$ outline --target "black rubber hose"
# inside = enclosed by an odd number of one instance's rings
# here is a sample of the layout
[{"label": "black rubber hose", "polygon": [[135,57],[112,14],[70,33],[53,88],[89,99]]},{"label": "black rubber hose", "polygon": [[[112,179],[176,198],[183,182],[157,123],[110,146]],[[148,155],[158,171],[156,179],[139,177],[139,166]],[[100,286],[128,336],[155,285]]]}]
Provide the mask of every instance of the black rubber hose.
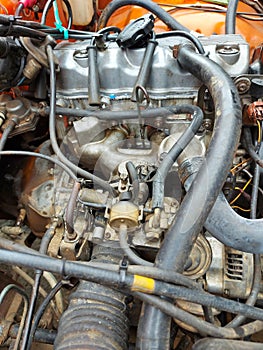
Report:
[{"label": "black rubber hose", "polygon": [[[151,305],[160,309],[164,313],[174,318],[195,328],[199,333],[215,337],[231,339],[239,339],[256,333],[263,330],[263,322],[259,321],[254,321],[242,326],[235,328],[225,328],[209,323],[194,315],[189,313],[162,299],[155,296],[149,295],[142,293],[138,292],[134,292],[133,295],[137,297],[143,301]],[[156,349],[151,347],[147,347],[147,342],[145,344],[141,341],[137,349],[142,349],[146,348],[149,350]],[[145,323],[148,319],[143,319]]]},{"label": "black rubber hose", "polygon": [[[53,344],[55,340],[57,333],[56,331],[38,328],[35,333],[34,340],[37,342],[47,344]],[[12,338],[16,338],[18,333],[18,330],[19,326],[15,324],[16,325],[11,326],[11,327],[9,331],[9,336]]]},{"label": "black rubber hose", "polygon": [[53,52],[52,48],[49,44],[47,47],[47,52],[50,69],[50,107],[49,126],[50,138],[52,147],[55,153],[62,162],[73,171],[80,174],[83,177],[92,181],[99,186],[110,193],[110,194],[114,195],[114,192],[112,188],[109,183],[94,175],[82,169],[71,162],[61,151],[58,145],[56,137],[55,119],[56,101],[56,81],[55,66]]},{"label": "black rubber hose", "polygon": [[247,151],[251,158],[261,167],[263,167],[263,161],[260,157],[258,153],[256,151],[252,141],[252,137],[250,128],[246,127],[244,127],[243,130],[243,134],[241,140],[242,143],[244,147]]},{"label": "black rubber hose", "polygon": [[254,254],[263,254],[263,242],[262,238],[263,226],[263,218],[259,219],[248,219],[240,216],[232,209],[222,193],[218,197],[204,225],[207,230],[222,243],[232,248],[242,251]]},{"label": "black rubber hose", "polygon": [[[128,110],[114,111],[99,109],[95,111],[92,111],[84,109],[78,109],[58,107],[56,105],[56,112],[55,110],[56,115],[63,115],[73,117],[97,117],[98,119],[110,121],[111,120],[116,120],[118,121],[123,119],[127,120],[134,119],[138,119],[138,110]],[[161,118],[167,118],[169,115],[176,114],[180,111],[180,105],[175,105],[175,106],[152,108],[148,108],[144,110],[141,110],[141,114],[142,118],[149,119],[158,117]],[[50,111],[50,107],[45,107],[40,109],[36,108],[37,109],[32,108],[32,110],[39,114],[44,116],[49,115]]]},{"label": "black rubber hose", "polygon": [[148,0],[112,0],[106,7],[103,11],[100,17],[98,24],[98,29],[102,29],[102,28],[106,27],[108,21],[111,16],[116,10],[120,8],[128,5],[139,6],[146,9],[151,12],[167,25],[169,29],[176,30],[180,30],[190,32],[190,30],[182,25],[177,21],[167,12],[163,9],[157,4],[152,1]]},{"label": "black rubber hose", "polygon": [[132,201],[136,204],[138,204],[139,190],[139,177],[136,169],[134,165],[131,161],[128,161],[126,164],[126,168],[128,172],[129,178],[131,182],[133,188],[132,193]]},{"label": "black rubber hose", "polygon": [[152,39],[148,41],[145,51],[142,63],[140,67],[139,73],[136,80],[133,90],[131,98],[131,102],[132,101],[139,103],[142,103],[144,96],[141,90],[137,93],[137,88],[138,86],[146,89],[146,85],[148,81],[152,67],[152,65],[155,49],[158,44],[158,42],[154,39]]},{"label": "black rubber hose", "polygon": [[4,130],[0,140],[0,152],[3,151],[4,148],[8,138],[10,134],[18,123],[18,118],[12,118],[9,122],[7,126]]},{"label": "black rubber hose", "polygon": [[180,137],[178,140],[172,147],[166,155],[158,168],[153,180],[152,208],[163,208],[164,188],[165,180],[167,176],[169,171],[176,160],[193,138],[202,124],[203,120],[203,113],[201,109],[197,106],[191,105],[178,105],[178,114],[192,114],[192,119],[191,123],[184,133]]},{"label": "black rubber hose", "polygon": [[74,233],[74,211],[76,207],[77,200],[80,189],[81,186],[79,182],[75,182],[72,189],[69,201],[68,202],[66,210],[66,220],[65,218],[66,224],[66,228],[67,230],[66,235],[68,239],[73,239],[75,238]]},{"label": "black rubber hose", "polygon": [[[185,276],[176,272],[167,270],[162,270],[156,267],[150,267],[134,265],[128,265],[128,272],[132,274],[138,274],[147,277],[156,279],[162,281],[185,286],[191,288],[196,289],[200,289],[200,286],[196,282]],[[0,247],[6,250],[25,253],[31,255],[42,256],[39,252],[32,249],[28,247],[22,245],[3,238],[2,236],[0,239]],[[119,271],[119,265],[115,264],[111,264],[99,263],[96,261],[92,261],[90,264],[95,267],[117,272]]]},{"label": "black rubber hose", "polygon": [[[253,254],[253,260],[254,266],[252,287],[248,299],[246,300],[246,304],[251,306],[255,305],[258,297],[258,293],[260,292],[261,277],[261,258],[259,254]],[[255,166],[253,178],[253,184],[251,196],[251,200],[250,209],[251,207],[250,216],[251,219],[256,219],[257,205],[258,194],[259,184],[259,166],[257,163]],[[231,322],[226,325],[226,327],[236,327],[242,324],[246,319],[243,315],[237,315]]]},{"label": "black rubber hose", "polygon": [[226,15],[225,20],[225,34],[235,34],[236,26],[236,18],[237,12],[238,0],[229,0],[228,3]]},{"label": "black rubber hose", "polygon": [[136,254],[133,252],[129,245],[127,241],[127,227],[124,225],[120,225],[119,234],[119,236],[120,246],[125,256],[126,255],[127,256],[129,261],[135,264],[145,266],[153,266],[153,263],[147,261],[141,258]]},{"label": "black rubber hose", "polygon": [[[201,230],[206,219],[224,183],[229,171],[239,140],[242,122],[242,116],[239,96],[235,86],[231,79],[221,67],[207,58],[195,53],[193,47],[187,44],[179,45],[178,56],[178,61],[182,68],[191,73],[206,85],[214,101],[215,113],[216,117],[214,130],[208,151],[205,160],[198,173],[194,182],[187,193],[177,213],[175,220],[165,236],[164,240],[156,258],[156,265],[165,269],[173,269],[177,272],[182,272],[195,240]],[[139,322],[140,335],[144,338],[137,341],[148,344],[146,348],[141,348],[141,350],[152,348],[153,343],[157,350],[166,350],[158,339],[154,339],[152,335],[157,335],[166,328],[167,343],[170,336],[170,318],[164,315],[159,317],[160,311],[156,309],[154,313],[151,306],[146,306],[144,312],[148,314],[147,322]],[[155,322],[156,319],[161,322]]]},{"label": "black rubber hose", "polygon": [[88,92],[89,90],[88,102],[90,106],[97,106],[101,105],[100,89],[99,74],[97,60],[97,47],[94,45],[90,45],[92,46],[87,47],[88,51],[88,58],[89,56],[88,63]]},{"label": "black rubber hose", "polygon": [[31,345],[35,337],[36,330],[42,316],[48,305],[62,287],[64,282],[60,281],[56,283],[56,284],[51,290],[45,298],[39,307],[35,314],[33,319],[29,336],[28,345],[28,349],[31,349]]},{"label": "black rubber hose", "polygon": [[174,31],[170,31],[156,34],[156,38],[164,38],[172,36],[178,36],[183,37],[189,40],[193,43],[200,54],[205,54],[205,51],[203,46],[199,39],[191,33],[190,33],[183,31],[178,30]]},{"label": "black rubber hose", "polygon": [[158,281],[145,278],[141,276],[128,274],[121,276],[119,272],[94,267],[90,264],[61,260],[49,257],[39,255],[39,256],[16,252],[8,251],[0,249],[0,261],[4,263],[44,270],[59,274],[63,276],[70,276],[115,288],[123,288],[128,291],[139,291],[175,299],[176,298],[223,310],[227,312],[232,312],[238,314],[242,314],[252,319],[263,321],[263,313],[262,309],[244,304],[235,301],[210,294],[202,290],[195,290]]}]

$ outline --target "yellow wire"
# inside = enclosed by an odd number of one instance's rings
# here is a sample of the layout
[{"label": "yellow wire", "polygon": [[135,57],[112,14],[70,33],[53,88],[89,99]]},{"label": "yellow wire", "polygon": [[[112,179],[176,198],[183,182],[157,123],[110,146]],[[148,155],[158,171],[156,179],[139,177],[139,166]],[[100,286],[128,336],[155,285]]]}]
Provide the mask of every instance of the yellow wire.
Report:
[{"label": "yellow wire", "polygon": [[261,125],[259,121],[257,119],[258,131],[258,143],[262,142],[261,141]]},{"label": "yellow wire", "polygon": [[242,194],[251,182],[252,180],[252,178],[250,178],[247,182],[242,189],[238,188],[236,188],[242,191],[230,202],[230,205],[234,204]]},{"label": "yellow wire", "polygon": [[230,170],[233,176],[235,174],[235,170],[242,165],[249,161],[250,161],[251,158],[247,158],[249,159],[244,160],[235,166]]},{"label": "yellow wire", "polygon": [[250,209],[245,209],[238,206],[232,206],[232,209],[238,209],[245,212],[249,212],[252,210]]}]

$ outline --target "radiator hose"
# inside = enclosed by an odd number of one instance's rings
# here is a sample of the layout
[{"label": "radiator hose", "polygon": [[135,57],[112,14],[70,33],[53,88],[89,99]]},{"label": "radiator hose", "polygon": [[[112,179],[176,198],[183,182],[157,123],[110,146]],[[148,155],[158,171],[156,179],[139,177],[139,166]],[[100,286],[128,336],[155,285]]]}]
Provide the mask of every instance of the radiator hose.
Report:
[{"label": "radiator hose", "polygon": [[[216,121],[211,141],[204,161],[197,175],[185,197],[179,209],[175,220],[166,235],[156,258],[155,265],[167,269],[172,269],[177,272],[181,272],[189,255],[196,238],[204,224],[209,213],[224,183],[232,163],[233,157],[238,144],[242,124],[240,100],[236,89],[231,79],[221,67],[207,58],[196,53],[193,47],[188,44],[184,44],[179,46],[177,59],[182,68],[191,73],[201,81],[208,89],[214,101]],[[170,327],[171,319],[155,308],[146,304],[142,313],[138,328],[137,349],[144,350],[169,350]]]}]

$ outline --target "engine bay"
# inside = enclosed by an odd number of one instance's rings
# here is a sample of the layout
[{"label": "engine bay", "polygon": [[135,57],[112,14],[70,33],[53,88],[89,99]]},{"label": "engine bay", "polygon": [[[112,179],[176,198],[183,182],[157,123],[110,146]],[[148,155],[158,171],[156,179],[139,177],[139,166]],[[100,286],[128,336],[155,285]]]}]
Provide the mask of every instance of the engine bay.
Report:
[{"label": "engine bay", "polygon": [[[263,16],[260,3],[251,5],[251,14],[237,10],[238,2],[233,0],[223,10],[221,5],[203,5],[207,9],[223,12],[226,23],[225,33],[202,34],[184,27],[164,6],[173,7],[172,1],[161,4],[151,1],[111,1],[99,14],[97,1],[90,2],[90,22],[84,26],[76,16],[78,4],[64,0],[60,8],[54,0],[42,3],[18,2],[15,13],[0,14],[0,174],[0,262],[0,346],[4,349],[97,349],[123,350],[220,349],[258,349],[262,348],[263,312],[262,258],[263,250],[263,157],[262,134],[263,106],[263,63],[261,37],[256,47],[241,33],[235,30],[236,17],[245,16],[252,21]],[[142,8],[147,11],[123,26],[118,26],[118,17],[111,16],[124,7],[123,18],[130,18],[124,12],[128,5]],[[46,23],[47,17],[53,7],[55,27]],[[35,18],[25,19],[25,8],[30,8]],[[160,20],[170,30],[162,31],[157,27]],[[199,12],[202,5],[194,4]],[[62,10],[66,19],[60,20]]]}]

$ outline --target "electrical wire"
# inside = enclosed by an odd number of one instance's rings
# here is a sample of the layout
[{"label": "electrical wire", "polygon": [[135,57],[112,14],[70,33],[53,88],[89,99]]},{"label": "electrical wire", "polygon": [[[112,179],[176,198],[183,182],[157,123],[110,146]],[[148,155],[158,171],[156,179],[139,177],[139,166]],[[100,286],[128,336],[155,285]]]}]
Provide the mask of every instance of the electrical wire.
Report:
[{"label": "electrical wire", "polygon": [[261,143],[262,139],[262,137],[261,124],[259,120],[257,120],[258,132],[258,138],[257,142],[260,143]]},{"label": "electrical wire", "polygon": [[46,308],[51,301],[60,290],[61,289],[63,285],[63,281],[59,281],[51,290],[43,301],[41,305],[39,307],[33,319],[31,328],[29,336],[28,347],[29,350],[31,347],[32,342],[34,338],[34,335],[37,329],[37,327],[42,316]]},{"label": "electrical wire", "polygon": [[236,209],[240,210],[244,212],[249,212],[252,210],[250,209],[246,209],[239,206],[232,206],[231,205],[232,209]]},{"label": "electrical wire", "polygon": [[247,158],[249,159],[246,159],[234,166],[230,171],[232,174],[233,175],[234,175],[241,170],[243,169],[238,169],[240,166],[245,164],[245,166],[249,165],[249,162],[251,162],[251,158]]},{"label": "electrical wire", "polygon": [[32,152],[26,151],[15,151],[11,150],[13,151],[0,151],[0,156],[8,156],[12,155],[19,156],[26,156],[40,158],[44,159],[53,163],[57,165],[62,169],[75,181],[79,180],[78,179],[74,173],[63,163],[59,160],[43,154],[39,153]]},{"label": "electrical wire", "polygon": [[[253,262],[254,266],[252,287],[248,298],[245,305],[249,305],[253,306],[256,303],[260,289],[262,275],[261,272],[261,258],[260,254],[253,254]],[[251,202],[249,211],[250,211],[250,219],[256,219],[258,194],[260,175],[260,168],[258,164],[255,165],[253,180],[253,184],[251,196]],[[226,327],[236,327],[243,323],[247,319],[242,315],[238,315],[229,323],[228,323]],[[259,127],[259,133],[258,142],[261,143],[261,130]],[[237,207],[240,209],[242,208]]]},{"label": "electrical wire", "polygon": [[250,178],[247,182],[242,189],[238,187],[235,187],[236,190],[240,190],[240,192],[230,203],[231,206],[239,199],[242,194],[246,189],[248,187],[252,180],[252,178]]},{"label": "electrical wire", "polygon": [[[52,5],[52,3],[56,0],[48,0],[45,5],[43,10],[41,20],[41,24],[44,25],[46,24],[46,20],[48,12],[51,9]],[[71,6],[68,0],[63,0],[63,2],[66,6],[68,14],[68,20],[67,29],[70,29],[72,25],[73,21],[73,14]]]}]

